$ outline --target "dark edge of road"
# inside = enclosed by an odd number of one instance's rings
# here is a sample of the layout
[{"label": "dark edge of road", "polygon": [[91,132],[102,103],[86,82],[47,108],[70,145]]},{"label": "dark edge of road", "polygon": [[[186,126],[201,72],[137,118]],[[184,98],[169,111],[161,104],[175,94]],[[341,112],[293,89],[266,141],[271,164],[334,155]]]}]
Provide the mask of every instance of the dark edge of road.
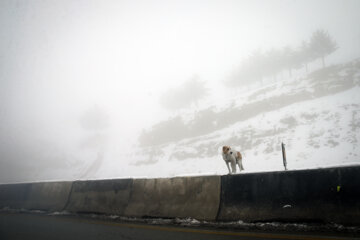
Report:
[{"label": "dark edge of road", "polygon": [[2,210],[0,214],[4,215],[19,214],[31,215],[41,217],[63,219],[67,221],[79,221],[83,223],[131,228],[147,229],[160,231],[183,232],[218,235],[223,235],[255,238],[272,239],[307,240],[340,240],[360,239],[360,232],[346,232],[322,229],[314,230],[284,229],[280,229],[275,227],[271,228],[262,229],[258,227],[236,227],[229,225],[218,225],[217,223],[201,224],[184,224],[173,222],[171,221],[175,219],[166,219],[170,221],[163,223],[157,223],[151,222],[152,218],[146,219],[129,220],[123,219],[111,219],[109,216],[97,214],[77,214],[55,215],[43,212],[18,212],[6,211]]}]

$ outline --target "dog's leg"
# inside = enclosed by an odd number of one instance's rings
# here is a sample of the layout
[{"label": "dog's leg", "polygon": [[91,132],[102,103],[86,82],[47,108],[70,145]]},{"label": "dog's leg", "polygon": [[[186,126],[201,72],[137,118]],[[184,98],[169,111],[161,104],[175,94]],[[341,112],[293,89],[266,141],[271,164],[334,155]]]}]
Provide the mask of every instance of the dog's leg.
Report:
[{"label": "dog's leg", "polygon": [[237,164],[239,167],[240,171],[243,170],[244,170],[242,163],[242,156],[240,152],[237,152],[237,155],[236,160]]},{"label": "dog's leg", "polygon": [[237,162],[238,168],[239,166],[240,171],[243,170],[244,170],[242,163],[242,160],[240,160]]},{"label": "dog's leg", "polygon": [[236,162],[235,158],[232,158],[231,161],[231,165],[233,175],[235,172],[236,174]]},{"label": "dog's leg", "polygon": [[238,166],[241,173],[242,168],[241,170],[241,166],[238,160],[237,162],[237,166]]},{"label": "dog's leg", "polygon": [[229,162],[225,161],[227,167],[229,172],[230,175],[231,173],[231,171],[229,166]]}]

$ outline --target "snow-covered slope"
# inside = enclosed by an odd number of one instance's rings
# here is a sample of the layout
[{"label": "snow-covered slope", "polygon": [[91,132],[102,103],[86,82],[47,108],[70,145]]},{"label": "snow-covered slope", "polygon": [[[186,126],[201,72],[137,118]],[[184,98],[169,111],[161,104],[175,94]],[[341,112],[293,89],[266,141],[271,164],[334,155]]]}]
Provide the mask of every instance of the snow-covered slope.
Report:
[{"label": "snow-covered slope", "polygon": [[[118,178],[135,177],[167,177],[193,175],[226,174],[227,170],[219,152],[223,145],[230,145],[241,151],[244,157],[245,172],[283,170],[281,142],[285,143],[289,169],[317,168],[340,165],[360,164],[360,59],[348,63],[331,66],[302,76],[285,77],[275,82],[270,81],[258,87],[230,90],[227,97],[215,95],[216,99],[198,105],[202,107],[183,110],[169,119],[161,121],[143,132],[137,140],[127,141],[128,148],[119,147],[119,139],[122,135],[117,132],[111,132],[105,144],[102,135],[94,135],[96,141],[91,141],[97,147],[91,151],[77,150],[72,158],[76,160],[67,168],[54,168],[27,178],[40,180],[51,179],[55,175],[67,180],[76,179]],[[67,143],[72,146],[74,141]]]},{"label": "snow-covered slope", "polygon": [[160,123],[140,137],[140,143],[137,153],[129,156],[130,164],[127,171],[149,176],[167,176],[201,174],[222,174],[227,172],[226,168],[220,156],[220,149],[223,144],[234,146],[244,154],[244,167],[247,172],[279,170],[283,168],[281,150],[281,142],[285,142],[289,169],[313,168],[349,164],[360,164],[360,149],[359,145],[360,129],[360,61],[356,60],[346,64],[333,66],[314,72],[303,78],[294,78],[266,85],[258,89],[238,94],[224,102],[204,107],[204,109],[188,113]]}]

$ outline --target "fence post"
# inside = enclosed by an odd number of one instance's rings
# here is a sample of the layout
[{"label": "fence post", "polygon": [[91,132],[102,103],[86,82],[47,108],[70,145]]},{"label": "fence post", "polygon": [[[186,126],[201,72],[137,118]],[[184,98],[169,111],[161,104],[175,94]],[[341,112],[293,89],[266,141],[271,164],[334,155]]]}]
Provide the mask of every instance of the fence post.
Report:
[{"label": "fence post", "polygon": [[285,148],[285,144],[283,142],[281,143],[282,149],[283,163],[285,170],[287,170],[287,166],[286,155]]}]

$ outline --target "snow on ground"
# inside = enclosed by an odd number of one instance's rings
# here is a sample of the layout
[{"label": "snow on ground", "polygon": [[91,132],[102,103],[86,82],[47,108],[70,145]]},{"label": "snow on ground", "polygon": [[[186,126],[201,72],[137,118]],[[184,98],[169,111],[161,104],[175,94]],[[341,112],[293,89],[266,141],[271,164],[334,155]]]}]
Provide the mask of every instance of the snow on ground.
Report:
[{"label": "snow on ground", "polygon": [[[170,142],[164,144],[142,148],[144,150],[127,156],[130,164],[122,171],[116,161],[107,161],[97,173],[99,177],[105,175],[111,177],[121,176],[144,177],[166,177],[219,174],[227,174],[227,169],[220,155],[221,146],[226,144],[235,147],[243,153],[245,172],[271,171],[283,169],[281,146],[281,142],[285,143],[288,162],[288,169],[297,169],[320,168],[334,166],[360,164],[360,149],[359,145],[360,123],[360,101],[359,74],[354,74],[349,82],[353,87],[340,88],[347,73],[352,72],[347,68],[343,69],[335,65],[326,78],[319,81],[312,73],[308,78],[299,80],[298,78],[288,79],[247,92],[238,97],[217,103],[215,107],[220,113],[230,107],[240,108],[245,104],[262,101],[270,101],[275,97],[313,92],[322,94],[270,111],[264,111],[248,119],[237,122],[227,127],[202,135]],[[190,111],[182,116],[186,122],[190,122],[194,112]],[[326,94],[322,93],[323,89],[331,92]],[[332,94],[332,89],[341,89]],[[360,71],[356,66],[354,71]]]},{"label": "snow on ground", "polygon": [[[242,151],[244,158],[243,162],[246,172],[283,170],[281,148],[281,142],[285,142],[289,169],[315,168],[348,164],[360,164],[360,150],[358,140],[360,136],[360,88],[356,87],[347,91],[309,101],[293,104],[277,111],[268,112],[254,118],[240,122],[229,127],[201,137],[195,143],[189,139],[163,146],[164,155],[159,156],[157,162],[150,165],[130,166],[140,172],[145,172],[145,176],[170,176],[185,175],[185,173],[197,175],[222,174],[227,173],[227,169],[221,158],[219,142],[226,142],[230,145],[237,141],[248,147],[237,149]],[[196,150],[206,148],[214,148],[218,154],[208,156]],[[185,159],[177,159],[175,154],[179,152],[192,156]]]},{"label": "snow on ground", "polygon": [[[203,133],[169,141],[156,145],[142,146],[130,140],[128,149],[120,149],[117,143],[117,139],[108,139],[112,144],[108,144],[101,154],[95,151],[77,158],[89,160],[80,163],[71,169],[58,170],[58,175],[64,170],[64,179],[81,179],[166,177],[223,174],[227,174],[227,169],[220,155],[222,145],[229,145],[241,151],[244,158],[243,162],[246,172],[274,171],[283,169],[281,146],[281,142],[285,143],[289,169],[324,168],[322,167],[360,164],[360,149],[359,144],[360,122],[360,59],[344,64],[335,65],[323,70],[313,72],[305,76],[285,77],[280,81],[244,88],[234,91],[226,97],[218,97],[216,102],[206,101],[198,107],[177,112],[175,116],[181,116],[185,124],[191,124],[198,114],[212,108],[215,127]],[[230,123],[220,123],[221,115],[227,112],[239,114],[234,116]],[[242,118],[243,112],[252,111],[253,107],[257,110]]]}]

